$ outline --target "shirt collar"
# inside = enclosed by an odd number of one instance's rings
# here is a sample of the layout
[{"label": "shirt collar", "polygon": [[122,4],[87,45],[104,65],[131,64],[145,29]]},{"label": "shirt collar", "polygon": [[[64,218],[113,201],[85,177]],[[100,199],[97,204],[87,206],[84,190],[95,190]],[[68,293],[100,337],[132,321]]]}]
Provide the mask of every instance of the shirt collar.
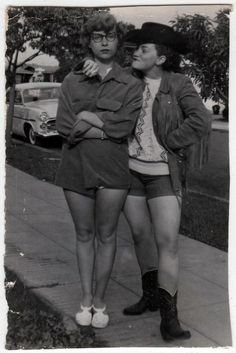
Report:
[{"label": "shirt collar", "polygon": [[107,80],[113,79],[117,81],[118,82],[127,84],[129,81],[129,75],[115,62],[114,61],[112,69],[107,75],[104,79],[104,81],[109,81]]},{"label": "shirt collar", "polygon": [[162,78],[160,86],[159,91],[160,92],[167,94],[170,90],[170,84],[169,84],[171,73],[167,71],[163,71]]},{"label": "shirt collar", "polygon": [[[112,68],[108,73],[103,80],[103,82],[106,82],[112,80],[112,79],[125,84],[128,84],[130,77],[129,79],[129,74],[124,71],[116,62],[114,62]],[[92,80],[94,77],[98,78],[95,76],[90,78],[82,73],[82,70],[80,74],[80,72],[77,72],[77,80],[80,82]]]}]

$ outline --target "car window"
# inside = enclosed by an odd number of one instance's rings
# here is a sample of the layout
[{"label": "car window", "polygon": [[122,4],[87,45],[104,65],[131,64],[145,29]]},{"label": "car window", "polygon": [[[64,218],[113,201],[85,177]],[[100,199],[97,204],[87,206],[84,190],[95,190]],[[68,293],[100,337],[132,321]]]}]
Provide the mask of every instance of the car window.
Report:
[{"label": "car window", "polygon": [[37,88],[24,90],[23,94],[24,98],[24,102],[27,103],[40,100],[57,99],[59,96],[59,87],[49,87],[47,88]]}]

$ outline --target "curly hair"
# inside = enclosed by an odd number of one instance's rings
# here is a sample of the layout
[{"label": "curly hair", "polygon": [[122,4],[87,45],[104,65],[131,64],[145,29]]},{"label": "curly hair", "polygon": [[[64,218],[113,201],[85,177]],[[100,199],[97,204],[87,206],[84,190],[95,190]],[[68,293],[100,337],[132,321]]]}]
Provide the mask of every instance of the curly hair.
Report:
[{"label": "curly hair", "polygon": [[180,65],[182,60],[181,55],[176,52],[171,48],[161,44],[155,44],[156,49],[159,56],[164,55],[166,58],[166,60],[162,66],[163,70],[167,71],[180,72],[181,72],[181,68]]},{"label": "curly hair", "polygon": [[90,42],[90,38],[93,31],[103,31],[107,33],[113,30],[116,30],[118,39],[118,45],[120,46],[125,33],[122,23],[118,22],[114,16],[107,12],[101,12],[97,14],[88,19],[86,23],[84,24],[82,28],[80,40],[83,47],[85,51],[89,52],[89,48],[88,46]]}]

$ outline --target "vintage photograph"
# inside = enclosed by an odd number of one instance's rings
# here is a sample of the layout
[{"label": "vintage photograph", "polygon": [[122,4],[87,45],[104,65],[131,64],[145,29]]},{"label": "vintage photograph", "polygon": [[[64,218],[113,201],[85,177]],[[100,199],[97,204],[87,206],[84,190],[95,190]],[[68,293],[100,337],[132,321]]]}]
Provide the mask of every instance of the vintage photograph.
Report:
[{"label": "vintage photograph", "polygon": [[143,347],[232,347],[232,332],[229,303],[228,245],[229,197],[229,71],[231,5],[174,5],[102,7],[44,6],[6,6],[5,93],[6,97],[5,224],[4,247],[5,294],[8,307],[5,350],[23,349]]}]

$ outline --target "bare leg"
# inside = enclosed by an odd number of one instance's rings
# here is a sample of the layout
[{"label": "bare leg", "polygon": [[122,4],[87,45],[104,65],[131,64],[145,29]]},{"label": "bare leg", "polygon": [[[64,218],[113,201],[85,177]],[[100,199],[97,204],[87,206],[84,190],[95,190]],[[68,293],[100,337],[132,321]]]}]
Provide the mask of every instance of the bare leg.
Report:
[{"label": "bare leg", "polygon": [[65,190],[64,193],[74,222],[77,238],[76,244],[77,252],[77,258],[78,266],[80,274],[82,290],[82,298],[81,303],[85,306],[90,306],[92,303],[93,294],[92,289],[93,280],[94,262],[95,253],[94,246],[95,229],[94,220],[94,213],[95,201],[92,199],[77,193],[71,191]]},{"label": "bare leg", "polygon": [[178,280],[179,268],[178,245],[178,235],[180,223],[181,212],[181,208],[175,196],[163,196],[149,200],[149,204],[155,231],[156,239],[158,245],[159,257],[159,287],[160,313],[161,317],[160,330],[162,336],[164,340],[169,341],[176,339],[189,339],[191,335],[190,331],[182,329],[178,318],[177,299]]},{"label": "bare leg", "polygon": [[150,216],[147,203],[145,196],[134,196],[128,195],[125,204],[123,211],[126,218],[131,229],[135,250],[136,256],[138,261],[142,276],[146,273],[150,271],[157,270],[158,263],[157,262],[158,257],[157,252],[156,244],[153,233],[151,225]]},{"label": "bare leg", "polygon": [[180,225],[181,209],[175,196],[161,196],[163,197],[153,198],[148,201],[155,233],[156,240],[158,248],[159,262],[158,271],[159,269],[158,276],[159,286],[169,292],[172,296],[176,293],[178,284],[179,265],[178,248],[178,234]]},{"label": "bare leg", "polygon": [[124,208],[124,213],[131,229],[134,242],[134,246],[142,277],[142,284],[143,294],[139,301],[123,309],[123,313],[126,315],[139,315],[143,313],[147,310],[155,311],[158,310],[159,304],[158,290],[157,267],[158,257],[156,244],[153,233],[151,224],[149,211],[146,198],[145,196],[134,196],[128,195]]},{"label": "bare leg", "polygon": [[116,233],[117,225],[122,207],[124,203],[127,191],[125,190],[102,189],[97,191],[96,204],[96,228],[98,244],[96,258],[96,288],[94,298],[94,305],[96,308],[100,308],[104,307],[104,296],[111,273],[115,257],[116,247]]}]

